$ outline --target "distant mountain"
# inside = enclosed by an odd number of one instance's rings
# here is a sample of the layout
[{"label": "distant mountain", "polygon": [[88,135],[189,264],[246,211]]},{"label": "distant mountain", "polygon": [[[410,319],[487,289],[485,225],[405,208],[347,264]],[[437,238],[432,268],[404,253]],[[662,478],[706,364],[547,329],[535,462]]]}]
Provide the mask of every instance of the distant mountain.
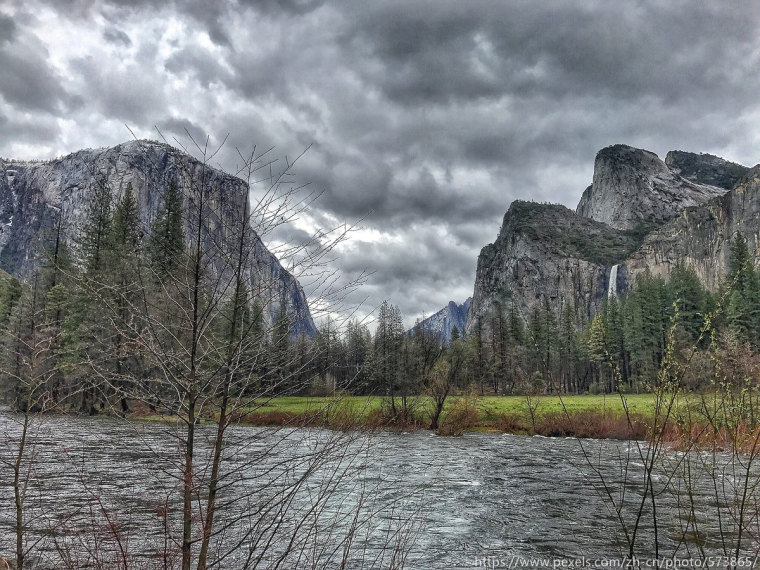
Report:
[{"label": "distant mountain", "polygon": [[458,305],[454,301],[450,301],[448,305],[433,315],[419,322],[419,326],[436,334],[442,344],[448,344],[451,340],[452,329],[456,327],[461,335],[465,330],[467,315],[472,299],[468,298],[463,304]]},{"label": "distant mountain", "polygon": [[600,307],[605,294],[624,292],[639,273],[647,270],[666,277],[678,262],[694,269],[708,288],[715,289],[725,276],[730,241],[737,230],[747,239],[749,249],[757,254],[760,237],[760,166],[750,169],[712,155],[670,151],[664,162],[652,152],[623,145],[615,145],[599,151],[595,159],[593,183],[584,191],[575,213],[563,206],[516,201],[509,207],[496,241],[484,247],[479,255],[473,296],[467,321],[467,332],[471,331],[477,319],[486,329],[494,310],[514,305],[526,318],[535,305],[547,303],[557,311],[570,307],[580,321],[593,316]]},{"label": "distant mountain", "polygon": [[[110,148],[79,151],[59,159],[47,161],[0,161],[0,269],[19,277],[30,276],[42,262],[60,223],[64,239],[71,242],[85,221],[87,207],[96,185],[104,183],[110,187],[117,201],[128,185],[132,185],[138,205],[140,220],[145,228],[149,227],[161,204],[163,192],[169,183],[175,183],[187,201],[191,199],[189,189],[184,187],[189,179],[205,184],[208,215],[205,221],[204,248],[213,251],[225,240],[227,228],[234,227],[234,219],[239,219],[241,207],[248,198],[249,187],[243,180],[204,165],[194,158],[166,144],[142,140],[132,141]],[[315,329],[303,290],[297,281],[264,245],[258,235],[253,235],[246,270],[249,285],[268,309],[264,317],[271,322],[284,302],[291,321],[291,333],[314,334]],[[191,239],[190,232],[186,231],[187,240]]]}]

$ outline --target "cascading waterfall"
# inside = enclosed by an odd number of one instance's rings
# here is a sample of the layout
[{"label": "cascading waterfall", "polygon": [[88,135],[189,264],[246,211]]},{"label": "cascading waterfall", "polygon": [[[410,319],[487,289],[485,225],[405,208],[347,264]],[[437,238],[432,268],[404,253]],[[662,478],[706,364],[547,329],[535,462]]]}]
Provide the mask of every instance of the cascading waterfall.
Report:
[{"label": "cascading waterfall", "polygon": [[617,278],[618,264],[616,264],[611,267],[610,274],[608,289],[608,297],[613,296],[617,296]]}]

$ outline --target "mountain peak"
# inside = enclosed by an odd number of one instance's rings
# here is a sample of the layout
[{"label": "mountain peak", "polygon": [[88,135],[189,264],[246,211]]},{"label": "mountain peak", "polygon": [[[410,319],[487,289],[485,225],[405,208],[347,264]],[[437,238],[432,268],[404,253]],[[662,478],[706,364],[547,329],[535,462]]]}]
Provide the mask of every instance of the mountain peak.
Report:
[{"label": "mountain peak", "polygon": [[749,169],[742,165],[731,162],[710,154],[702,153],[697,154],[678,150],[667,152],[665,163],[669,168],[682,177],[695,183],[710,185],[728,190],[732,189],[741,178]]},{"label": "mountain peak", "polygon": [[679,176],[680,169],[669,166],[653,152],[620,144],[601,149],[596,155],[592,185],[584,192],[576,210],[580,215],[606,223],[615,228],[629,230],[661,224],[676,216],[683,208],[702,204],[726,192],[726,188],[706,183],[728,180],[726,176],[717,174],[718,162],[710,166],[708,161],[687,160],[679,155],[671,156],[671,164],[690,164],[689,172],[703,172],[692,180]]},{"label": "mountain peak", "polygon": [[445,307],[433,315],[419,322],[415,327],[418,326],[425,330],[435,333],[441,344],[447,344],[451,342],[451,336],[452,330],[455,326],[461,334],[465,331],[467,315],[472,299],[468,298],[465,302],[460,305],[454,301],[450,301]]},{"label": "mountain peak", "polygon": [[[161,142],[146,140],[132,140],[113,147],[81,150],[50,161],[7,161],[0,165],[0,268],[22,278],[31,275],[42,263],[54,229],[60,225],[64,239],[71,242],[85,222],[88,204],[96,187],[104,181],[117,200],[129,185],[133,190],[140,220],[145,228],[149,228],[162,203],[163,192],[169,183],[176,183],[178,188],[189,195],[199,174],[203,172],[204,187],[210,195],[208,216],[205,220],[204,238],[210,251],[224,241],[225,228],[231,227],[248,197],[249,186],[241,179],[205,165],[183,151]],[[249,263],[245,270],[252,291],[257,291],[268,309],[264,317],[273,321],[284,298],[293,324],[291,332],[313,334],[315,329],[302,288],[297,281],[265,247],[259,236],[253,236]],[[186,219],[186,236],[190,236],[192,228]]]}]

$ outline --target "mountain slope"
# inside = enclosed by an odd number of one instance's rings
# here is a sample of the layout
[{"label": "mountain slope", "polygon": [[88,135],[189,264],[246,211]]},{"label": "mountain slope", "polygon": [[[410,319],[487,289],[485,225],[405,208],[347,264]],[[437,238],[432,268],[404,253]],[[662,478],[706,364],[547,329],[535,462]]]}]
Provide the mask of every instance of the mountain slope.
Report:
[{"label": "mountain slope", "polygon": [[[97,184],[108,184],[116,201],[130,183],[137,199],[140,220],[145,231],[149,228],[161,203],[161,196],[168,184],[173,183],[191,200],[192,184],[203,184],[206,191],[208,214],[205,220],[204,250],[208,251],[224,242],[248,199],[248,185],[242,180],[207,166],[190,156],[168,145],[150,141],[131,141],[111,148],[79,151],[58,159],[42,162],[11,161],[0,163],[0,268],[19,277],[28,276],[39,266],[59,224],[64,238],[71,243],[85,222],[87,207]],[[284,301],[291,319],[293,333],[313,334],[315,330],[303,290],[296,280],[267,249],[258,237],[254,236],[250,245],[246,273],[251,288],[269,308],[265,315],[270,322]]]},{"label": "mountain slope", "polygon": [[675,263],[682,263],[694,269],[707,288],[715,291],[726,277],[731,241],[738,231],[745,237],[750,252],[754,252],[756,265],[760,259],[760,165],[748,170],[732,190],[702,206],[684,209],[677,217],[648,234],[639,249],[624,262],[629,272],[635,274],[648,269],[653,273],[667,277]]},{"label": "mountain slope", "polygon": [[450,301],[447,306],[429,317],[419,322],[418,326],[425,330],[435,333],[441,344],[447,344],[451,342],[452,329],[456,327],[461,335],[465,330],[467,315],[472,299],[468,298],[465,302],[460,305],[456,304],[454,301]]},{"label": "mountain slope", "polygon": [[704,184],[729,190],[733,188],[749,170],[748,167],[727,161],[719,157],[708,154],[699,154],[681,151],[671,151],[666,154],[665,164],[674,172],[684,178],[698,184]]},{"label": "mountain slope", "polygon": [[[652,152],[623,145],[614,145],[600,150],[595,159],[593,182],[584,192],[576,210],[579,215],[606,223],[617,229],[635,229],[643,225],[660,224],[675,216],[685,207],[699,205],[725,193],[726,188],[693,181],[682,177]],[[674,154],[672,163],[676,163],[680,156]],[[695,179],[702,181],[707,178],[702,176]]]},{"label": "mountain slope", "polygon": [[653,153],[621,144],[601,150],[596,157],[593,184],[586,189],[575,212],[561,206],[516,201],[509,207],[496,241],[483,248],[479,257],[472,303],[468,317],[467,331],[471,332],[477,319],[486,324],[494,310],[512,302],[525,317],[535,305],[546,302],[557,311],[570,304],[579,320],[595,315],[607,291],[624,292],[637,273],[647,270],[666,276],[677,262],[694,268],[708,288],[717,288],[726,271],[730,242],[735,232],[740,231],[756,253],[760,242],[760,166],[750,169],[711,155],[671,151],[664,162]]},{"label": "mountain slope", "polygon": [[[570,303],[579,316],[592,315],[607,289],[611,267],[627,258],[640,245],[641,237],[637,232],[617,230],[603,223],[579,216],[564,206],[514,201],[505,215],[502,227],[496,241],[483,248],[478,260],[473,298],[466,329],[471,333],[475,318],[488,317],[496,306],[504,308],[513,303],[525,318],[533,306],[546,297],[553,306],[563,307]],[[625,271],[619,271],[617,277],[618,281],[625,282]]]}]

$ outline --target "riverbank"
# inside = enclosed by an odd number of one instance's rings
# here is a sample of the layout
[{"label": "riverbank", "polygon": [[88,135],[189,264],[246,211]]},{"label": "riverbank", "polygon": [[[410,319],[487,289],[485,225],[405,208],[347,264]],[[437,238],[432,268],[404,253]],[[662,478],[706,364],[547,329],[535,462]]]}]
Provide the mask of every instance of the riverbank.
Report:
[{"label": "riverbank", "polygon": [[[620,439],[645,439],[647,435],[647,418],[654,413],[655,397],[650,394],[626,395],[624,400],[620,395],[539,396],[535,397],[515,396],[452,397],[448,399],[434,431],[442,435],[458,435],[467,431],[473,431],[545,436]],[[386,429],[404,431],[432,428],[433,401],[425,396],[408,399],[406,413],[402,412],[401,400],[397,399],[397,414],[391,413],[389,400],[374,396],[342,396],[338,397],[281,397],[260,401],[237,414],[236,419],[242,425],[265,426],[324,427],[335,429]],[[166,419],[139,408],[133,416],[137,419],[156,420]]]},{"label": "riverbank", "polygon": [[[461,396],[448,398],[435,426],[433,421],[434,401],[424,396],[408,398],[405,409],[397,397],[395,412],[386,398],[376,396],[298,397],[282,397],[257,400],[235,408],[233,423],[243,426],[313,427],[345,431],[365,431],[382,430],[398,432],[432,431],[439,435],[454,436],[469,432],[627,440],[656,440],[672,449],[732,450],[742,453],[755,453],[760,447],[760,406],[748,406],[746,401],[728,398],[725,393],[679,393],[675,398],[663,393],[659,399],[653,394],[538,396]],[[133,400],[127,419],[134,421],[181,423],[183,419],[169,412],[163,413]],[[215,423],[217,416],[213,407],[204,407],[196,417],[196,423]]]}]

